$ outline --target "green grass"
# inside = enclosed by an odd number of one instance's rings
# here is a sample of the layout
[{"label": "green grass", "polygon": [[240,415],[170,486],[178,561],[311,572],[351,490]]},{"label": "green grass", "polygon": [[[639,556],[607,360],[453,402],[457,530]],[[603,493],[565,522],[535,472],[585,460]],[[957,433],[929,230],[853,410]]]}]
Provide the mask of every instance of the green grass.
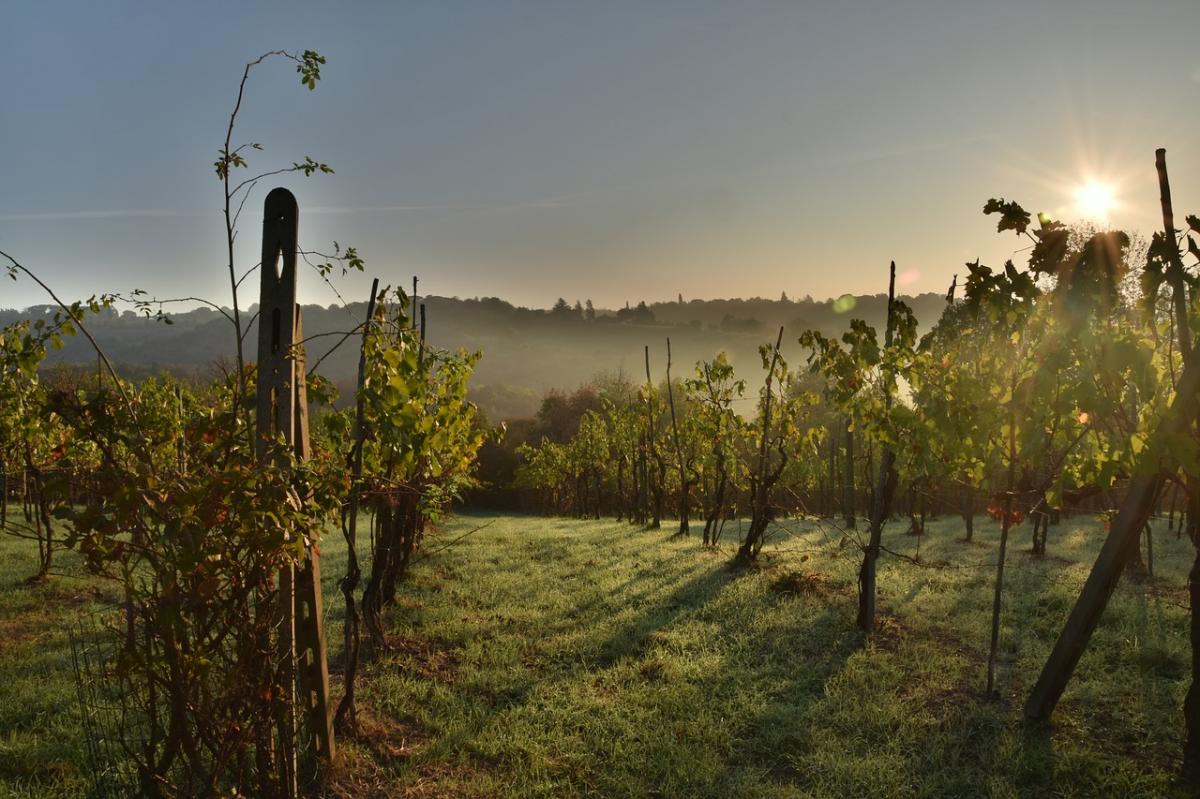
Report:
[{"label": "green grass", "polygon": [[36,571],[36,548],[33,543],[0,535],[0,796],[27,797],[79,796],[88,788],[84,776],[86,765],[72,665],[69,629],[85,620],[100,596],[100,583],[80,577],[79,558],[69,553],[57,553],[54,574],[46,584],[30,585],[25,580]]},{"label": "green grass", "polygon": [[[344,796],[680,796],[695,797],[904,796],[1169,796],[1182,742],[1181,703],[1189,677],[1185,583],[1192,545],[1160,530],[1155,539],[1156,579],[1125,578],[1049,729],[1024,724],[1020,707],[1083,580],[1104,532],[1084,516],[1053,526],[1045,559],[1028,556],[1028,527],[1017,528],[1010,551],[997,702],[983,697],[997,528],[978,524],[975,544],[963,544],[957,521],[935,521],[921,542],[922,566],[885,554],[879,571],[881,628],[869,645],[854,628],[856,548],[839,546],[811,523],[789,522],[765,551],[762,567],[737,573],[726,568],[731,550],[704,552],[696,538],[669,542],[666,531],[643,531],[619,523],[503,516],[451,548],[418,561],[388,624],[390,649],[370,656],[361,685],[362,716],[359,736],[345,740],[330,791]],[[33,568],[33,549],[23,542],[0,538],[0,795],[78,796],[85,769],[64,623],[86,611],[94,583],[61,576],[38,588],[19,584]],[[336,693],[341,663],[341,601],[334,586],[345,564],[341,543],[330,537],[324,547],[325,595]],[[888,548],[913,556],[917,543],[897,521],[885,537]],[[447,524],[437,537],[445,541],[493,518],[465,514]],[[64,557],[60,570],[78,569]]]}]

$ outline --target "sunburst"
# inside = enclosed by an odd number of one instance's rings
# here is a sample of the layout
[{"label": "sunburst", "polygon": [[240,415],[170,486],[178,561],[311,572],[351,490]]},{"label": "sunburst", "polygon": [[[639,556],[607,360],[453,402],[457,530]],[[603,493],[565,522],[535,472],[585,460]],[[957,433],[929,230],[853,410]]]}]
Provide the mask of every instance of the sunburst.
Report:
[{"label": "sunburst", "polygon": [[1110,184],[1093,180],[1080,185],[1074,190],[1075,210],[1078,216],[1089,221],[1106,222],[1110,213],[1117,205],[1115,188]]}]

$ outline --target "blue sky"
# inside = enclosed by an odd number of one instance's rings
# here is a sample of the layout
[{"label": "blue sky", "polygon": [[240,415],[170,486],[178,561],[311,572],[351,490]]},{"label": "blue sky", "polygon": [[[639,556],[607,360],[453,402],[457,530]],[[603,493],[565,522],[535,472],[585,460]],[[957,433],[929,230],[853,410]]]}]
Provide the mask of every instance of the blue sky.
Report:
[{"label": "blue sky", "polygon": [[[283,181],[299,196],[304,247],[355,244],[384,282],[406,283],[414,272],[431,294],[500,297],[546,307],[559,295],[611,307],[642,298],[833,295],[885,290],[887,261],[896,258],[906,291],[942,291],[966,259],[1002,262],[1021,243],[997,235],[980,210],[988,196],[1003,196],[1068,219],[1077,215],[1075,187],[1092,180],[1114,186],[1117,202],[1108,223],[1147,232],[1159,224],[1152,150],[1168,147],[1177,212],[1200,212],[1200,50],[1195,45],[1200,3],[726,2],[527,2],[284,3],[10,2],[0,10],[0,67],[4,76],[0,154],[0,245],[69,297],[140,287],[162,296],[199,295],[227,304],[218,182],[211,169],[244,62],[271,48],[316,49],[329,59],[320,86],[309,93],[281,60],[253,72],[237,139],[265,144],[250,166],[268,169],[310,155],[335,167],[336,175]],[[0,308],[44,301],[30,285],[5,283]],[[257,259],[257,213],[246,216],[239,259],[248,267]],[[302,277],[304,301],[333,302],[314,275]],[[352,278],[339,285],[350,298],[365,294],[368,278]]]}]

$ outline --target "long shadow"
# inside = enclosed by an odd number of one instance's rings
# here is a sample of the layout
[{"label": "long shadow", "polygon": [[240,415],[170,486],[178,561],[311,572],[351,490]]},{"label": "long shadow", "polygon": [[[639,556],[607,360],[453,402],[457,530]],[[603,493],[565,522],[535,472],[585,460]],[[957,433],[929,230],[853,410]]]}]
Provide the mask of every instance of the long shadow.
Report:
[{"label": "long shadow", "polygon": [[[795,642],[795,667],[787,678],[751,662],[734,662],[714,678],[714,684],[740,680],[766,685],[762,710],[744,721],[720,779],[691,791],[691,796],[730,796],[748,775],[805,796],[874,796],[911,795],[955,797],[985,795],[988,774],[1005,774],[1021,795],[1040,795],[1054,783],[1055,759],[1050,727],[1012,722],[1012,709],[985,699],[980,691],[947,692],[936,686],[923,691],[918,674],[905,674],[894,660],[884,669],[876,659],[882,655],[861,649],[862,639],[846,609],[832,607],[799,624],[782,624],[772,633],[779,642],[761,641],[766,649],[779,649],[778,643]],[[847,675],[866,706],[882,695],[895,695],[894,704],[882,703],[880,720],[858,708],[848,720],[844,687],[836,684]],[[910,722],[889,717],[898,707],[904,715],[930,714],[935,720],[925,734],[915,736],[901,726]],[[852,657],[867,659],[847,665]]]},{"label": "long shadow", "polygon": [[[632,558],[623,550],[602,561],[589,561],[585,566],[597,574],[604,574],[607,570],[634,560],[648,562],[653,558],[655,563],[662,563],[666,568],[655,568],[648,563],[644,568],[635,566],[636,571],[620,582],[602,591],[591,589],[581,593],[570,609],[556,621],[552,621],[542,628],[543,635],[553,635],[569,631],[588,623],[594,623],[596,614],[611,614],[614,605],[613,598],[618,598],[623,607],[639,607],[663,591],[664,586],[677,582],[680,577],[679,570],[687,568],[696,553],[684,548],[687,543],[681,543],[661,557],[642,552],[642,547],[631,547],[630,551],[644,556],[639,558]],[[724,564],[724,559],[713,562]]]},{"label": "long shadow", "polygon": [[[527,670],[514,681],[502,686],[474,686],[468,695],[459,698],[472,704],[469,724],[433,735],[418,762],[400,758],[382,765],[396,780],[404,780],[423,764],[447,758],[459,759],[463,751],[470,751],[470,740],[497,722],[503,714],[528,703],[539,692],[555,693],[555,685],[567,686],[579,682],[581,673],[609,668],[641,652],[652,635],[687,614],[701,609],[740,575],[727,569],[725,559],[714,561],[712,567],[692,577],[664,595],[664,585],[679,580],[678,565],[663,572],[648,570],[604,593],[626,600],[629,586],[640,581],[653,580],[653,584],[636,595],[650,601],[637,609],[638,617],[596,645],[588,640],[584,650],[574,652],[556,667],[548,660],[540,664],[549,668]],[[573,617],[557,625],[539,625],[537,633],[540,638],[552,636],[557,628],[587,629],[601,623],[602,597],[594,597],[573,607]],[[504,625],[482,622],[474,629],[483,635],[488,630],[511,633],[511,629],[501,629]],[[400,713],[397,718],[402,724],[415,721]],[[675,561],[675,552],[658,559]]]},{"label": "long shadow", "polygon": [[639,654],[652,634],[670,625],[681,616],[699,609],[715,597],[728,584],[739,577],[741,573],[730,569],[722,563],[688,580],[664,598],[642,612],[635,621],[622,627],[599,646],[596,653],[590,660],[591,664],[600,668],[608,668],[625,658],[633,657]]}]

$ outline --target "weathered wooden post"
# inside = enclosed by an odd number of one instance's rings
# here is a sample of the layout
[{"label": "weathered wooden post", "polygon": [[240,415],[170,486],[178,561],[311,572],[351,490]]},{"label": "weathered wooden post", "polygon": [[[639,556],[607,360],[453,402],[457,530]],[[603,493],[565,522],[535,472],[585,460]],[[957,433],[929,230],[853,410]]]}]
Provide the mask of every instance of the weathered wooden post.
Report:
[{"label": "weathered wooden post", "polygon": [[[306,459],[310,453],[304,361],[300,343],[303,339],[299,307],[295,302],[298,207],[294,196],[286,189],[276,188],[267,195],[264,206],[257,370],[257,450],[260,459],[266,456],[269,440],[279,435],[292,447],[297,458]],[[286,568],[280,579],[279,650],[283,664],[284,690],[299,702],[295,706],[285,698],[285,707],[297,706],[304,721],[308,749],[319,758],[332,759],[334,752],[318,552],[310,547],[300,569]],[[297,722],[288,710],[280,720],[282,776],[289,791],[297,791]]]}]

